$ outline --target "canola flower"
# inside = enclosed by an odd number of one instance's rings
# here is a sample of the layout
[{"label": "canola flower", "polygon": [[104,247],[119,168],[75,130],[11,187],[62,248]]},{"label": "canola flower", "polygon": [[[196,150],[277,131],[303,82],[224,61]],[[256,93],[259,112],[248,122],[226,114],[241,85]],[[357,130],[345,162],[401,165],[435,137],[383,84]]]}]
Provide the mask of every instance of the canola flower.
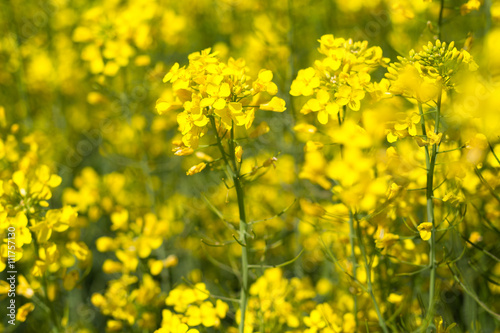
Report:
[{"label": "canola flower", "polygon": [[409,98],[413,98],[422,103],[437,99],[443,89],[446,91],[457,89],[457,79],[460,78],[460,72],[464,70],[473,71],[477,70],[478,66],[466,50],[459,50],[454,46],[454,42],[448,43],[437,40],[435,44],[429,43],[423,46],[423,50],[417,53],[413,50],[410,51],[408,58],[398,57],[399,62],[391,63],[385,76],[392,82],[389,91],[395,94],[404,96]]},{"label": "canola flower", "polygon": [[327,124],[331,117],[336,117],[344,106],[351,110],[358,111],[367,91],[370,91],[370,72],[374,71],[377,67],[388,63],[388,58],[383,58],[381,47],[368,47],[368,41],[355,42],[351,39],[336,38],[332,35],[323,35],[319,41],[320,45],[318,52],[325,56],[322,60],[316,60],[313,67],[299,70],[297,77],[292,83],[290,91],[291,96],[312,96],[302,108],[301,113],[306,114],[317,111],[317,119],[322,124]]},{"label": "canola flower", "polygon": [[181,110],[177,117],[179,129],[182,134],[182,147],[175,149],[178,155],[191,148],[195,149],[198,147],[200,138],[206,134],[211,118],[215,121],[218,131],[229,131],[235,126],[241,126],[249,129],[253,123],[257,109],[279,112],[286,111],[284,99],[276,97],[268,98],[277,94],[278,90],[276,84],[272,82],[273,76],[272,72],[268,70],[260,70],[257,79],[253,80],[248,76],[248,70],[243,59],[229,59],[227,64],[217,59],[217,53],[211,53],[211,49],[206,49],[200,52],[192,53],[189,57],[189,65],[181,67],[177,62],[164,77],[162,81],[171,83],[175,97],[171,100],[160,98],[156,104],[156,109],[160,115],[170,111]]}]

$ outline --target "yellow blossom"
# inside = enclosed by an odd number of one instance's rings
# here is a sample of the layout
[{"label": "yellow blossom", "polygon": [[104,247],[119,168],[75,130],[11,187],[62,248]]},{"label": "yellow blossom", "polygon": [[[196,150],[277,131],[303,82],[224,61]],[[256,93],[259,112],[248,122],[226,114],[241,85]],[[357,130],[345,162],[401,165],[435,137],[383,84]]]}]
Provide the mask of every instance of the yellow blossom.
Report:
[{"label": "yellow blossom", "polygon": [[205,168],[207,164],[203,162],[201,163],[191,167],[186,173],[188,175],[193,175],[200,172]]},{"label": "yellow blossom", "polygon": [[241,163],[242,160],[243,150],[241,146],[237,146],[235,149],[235,156],[237,161]]},{"label": "yellow blossom", "polygon": [[270,102],[269,102],[265,104],[261,104],[260,107],[261,110],[265,110],[279,112],[284,112],[286,109],[285,105],[285,101],[282,99],[277,97],[273,97]]},{"label": "yellow blossom", "polygon": [[425,241],[429,240],[431,238],[433,225],[431,222],[424,222],[420,224],[419,224],[417,228],[419,232],[421,238]]},{"label": "yellow blossom", "polygon": [[35,305],[33,303],[29,302],[30,303],[27,303],[22,306],[17,310],[16,319],[17,320],[21,322],[25,322],[28,314],[34,310],[35,309]]}]

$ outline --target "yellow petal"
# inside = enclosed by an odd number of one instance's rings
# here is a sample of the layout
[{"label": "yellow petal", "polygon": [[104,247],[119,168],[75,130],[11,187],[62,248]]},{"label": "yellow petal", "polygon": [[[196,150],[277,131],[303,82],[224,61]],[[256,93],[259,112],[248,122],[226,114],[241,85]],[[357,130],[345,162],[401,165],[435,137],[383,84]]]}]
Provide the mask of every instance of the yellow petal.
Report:
[{"label": "yellow petal", "polygon": [[273,73],[269,70],[261,70],[259,74],[258,75],[259,80],[260,80],[264,82],[269,82],[271,81],[273,77]]},{"label": "yellow petal", "polygon": [[222,97],[226,97],[230,96],[231,92],[230,88],[228,83],[223,83],[221,86],[219,93],[219,96]]},{"label": "yellow petal", "polygon": [[417,228],[422,239],[422,240],[426,241],[430,239],[432,235],[432,228],[433,226],[431,222],[422,222]]},{"label": "yellow petal", "polygon": [[226,101],[224,99],[220,98],[213,104],[213,107],[218,110],[223,110],[226,105]]},{"label": "yellow petal", "polygon": [[273,97],[270,102],[269,102],[266,104],[261,104],[260,107],[261,110],[265,110],[277,112],[282,112],[286,110],[285,103],[286,102],[282,99],[277,97]]}]

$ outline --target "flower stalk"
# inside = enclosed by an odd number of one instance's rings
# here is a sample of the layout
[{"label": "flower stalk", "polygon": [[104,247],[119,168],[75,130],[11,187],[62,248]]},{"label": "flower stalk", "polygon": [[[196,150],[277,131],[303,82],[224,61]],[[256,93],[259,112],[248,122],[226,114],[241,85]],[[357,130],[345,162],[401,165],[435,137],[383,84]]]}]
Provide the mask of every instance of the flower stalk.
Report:
[{"label": "flower stalk", "polygon": [[210,121],[215,133],[217,141],[217,145],[221,154],[227,170],[232,178],[236,192],[239,211],[239,233],[238,242],[241,246],[242,253],[241,256],[241,280],[240,305],[240,315],[239,332],[244,333],[246,310],[248,299],[248,255],[246,233],[247,235],[247,221],[245,207],[244,192],[243,185],[241,181],[241,175],[235,152],[234,137],[234,125],[231,130],[231,138],[229,141],[229,155],[224,149],[221,138],[218,134],[216,123],[214,117],[210,117]]},{"label": "flower stalk", "polygon": [[[426,186],[426,201],[427,221],[432,224],[431,232],[429,258],[430,279],[429,292],[429,300],[426,318],[426,322],[430,322],[434,310],[435,300],[434,302],[436,278],[436,226],[434,212],[433,190],[434,186],[434,175],[437,155],[439,147],[439,143],[433,143],[431,151],[427,145],[425,146],[426,154],[427,183]],[[440,90],[437,100],[435,119],[434,134],[438,136],[441,110],[442,91]],[[427,140],[427,134],[425,126],[425,121],[421,103],[418,103],[419,111],[422,118],[421,122],[423,135]]]},{"label": "flower stalk", "polygon": [[239,210],[240,220],[240,242],[246,246],[242,246],[241,262],[242,264],[242,281],[240,299],[240,308],[241,314],[239,328],[239,332],[243,333],[244,331],[245,318],[248,294],[248,254],[246,240],[247,227],[245,207],[244,200],[244,193],[242,185],[239,178],[239,175],[235,175],[233,179],[236,190]]},{"label": "flower stalk", "polygon": [[[436,264],[435,260],[436,256],[436,227],[434,213],[433,190],[434,173],[439,143],[435,143],[432,147],[432,154],[431,152],[429,167],[427,171],[427,186],[426,191],[428,221],[432,223],[430,250],[430,276],[429,299],[428,315],[431,317],[434,309],[434,302],[436,271]],[[438,134],[440,117],[441,101],[442,94],[440,90],[437,102],[437,109],[435,121],[435,129],[434,131],[436,135]]]}]

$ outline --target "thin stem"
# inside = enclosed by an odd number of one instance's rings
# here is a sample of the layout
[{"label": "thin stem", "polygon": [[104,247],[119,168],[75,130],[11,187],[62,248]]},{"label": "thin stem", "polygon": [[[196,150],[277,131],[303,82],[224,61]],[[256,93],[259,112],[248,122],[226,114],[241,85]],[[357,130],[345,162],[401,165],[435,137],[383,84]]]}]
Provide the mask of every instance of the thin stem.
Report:
[{"label": "thin stem", "polygon": [[[231,132],[231,138],[229,141],[229,153],[226,153],[222,144],[221,138],[219,137],[214,117],[209,117],[216,136],[218,146],[227,169],[231,170],[234,187],[236,190],[239,212],[240,221],[239,240],[238,242],[241,246],[242,255],[241,256],[241,262],[242,266],[241,279],[240,309],[241,313],[240,315],[239,332],[244,333],[246,310],[248,299],[248,271],[249,269],[248,260],[247,237],[246,239],[247,229],[247,221],[245,209],[244,192],[241,180],[240,168],[238,166],[235,153],[234,140],[234,123]],[[232,163],[233,169],[231,166]]]},{"label": "thin stem", "polygon": [[[435,299],[434,301],[436,278],[436,265],[435,261],[436,255],[436,226],[434,214],[433,187],[435,166],[438,149],[438,144],[433,144],[430,159],[430,162],[428,154],[426,159],[427,169],[427,186],[426,190],[427,208],[427,216],[428,222],[432,223],[431,237],[430,242],[430,251],[429,258],[430,274],[429,301],[426,322],[430,322],[433,315]],[[434,131],[436,135],[439,130],[440,115],[442,92],[440,91],[437,102],[437,108]],[[422,117],[423,123],[425,121]]]},{"label": "thin stem", "polygon": [[438,39],[441,40],[442,33],[441,35],[441,33],[443,20],[444,2],[444,0],[441,0],[440,7],[438,22]]},{"label": "thin stem", "polygon": [[[353,278],[357,281],[357,273],[356,275],[357,267],[355,251],[355,234],[353,216],[352,211],[349,211],[349,222],[348,220],[349,226],[349,239],[351,251],[352,274]],[[357,315],[358,309],[357,297],[356,294],[353,294],[354,311],[355,323],[356,327],[355,331],[357,331],[358,325],[358,319]]]},{"label": "thin stem", "polygon": [[498,156],[496,154],[493,147],[489,141],[488,143],[489,147],[497,162],[500,164],[500,160]]},{"label": "thin stem", "polygon": [[221,139],[218,134],[216,125],[214,117],[209,117],[211,122],[211,124],[215,132],[216,137],[217,141],[217,145],[221,153],[221,154],[226,166],[230,168],[231,167],[227,158],[227,155],[222,145],[222,143]]},{"label": "thin stem", "polygon": [[460,150],[465,148],[466,147],[465,145],[463,146],[452,149],[441,151],[437,152],[437,154],[447,153],[450,152]]},{"label": "thin stem", "polygon": [[373,287],[371,279],[371,270],[367,258],[366,251],[361,233],[361,229],[358,221],[355,217],[357,224],[357,232],[359,243],[364,262],[365,269],[367,278],[368,292],[372,300],[375,310],[377,314],[380,326],[385,333],[389,332],[384,319],[382,315],[375,296],[373,292]]},{"label": "thin stem", "polygon": [[[241,258],[242,268],[242,282],[240,300],[241,317],[239,327],[239,332],[242,333],[244,332],[244,328],[248,291],[248,246],[241,246],[242,254]],[[247,243],[246,237],[247,229],[247,221],[245,209],[244,197],[244,193],[242,185],[239,176],[239,172],[233,178],[236,190],[239,210],[240,220],[240,242],[246,245]]]},{"label": "thin stem", "polygon": [[[422,106],[423,105],[419,102],[418,104],[419,112],[421,116],[421,126],[423,135],[426,140],[427,138],[427,134],[425,124],[425,120],[423,111]],[[426,159],[426,169],[429,170],[430,163],[429,162],[429,149],[427,145],[425,145]]]},{"label": "thin stem", "polygon": [[[341,110],[337,113],[339,128],[342,125],[345,120],[346,108],[346,106],[343,107],[344,112],[344,116],[342,119],[341,114]],[[339,145],[340,149],[340,154],[343,159],[343,144],[341,144]]]},{"label": "thin stem", "polygon": [[477,167],[474,167],[475,172],[483,185],[488,189],[491,194],[496,200],[500,202],[500,196],[496,194],[492,186],[486,181]]},{"label": "thin stem", "polygon": [[241,180],[240,168],[237,162],[235,151],[234,132],[234,122],[231,131],[231,139],[229,143],[230,154],[234,169],[233,180],[237,195],[240,221],[239,225],[240,229],[239,242],[241,246],[242,254],[241,258],[242,270],[242,282],[240,298],[240,308],[241,314],[239,328],[239,333],[244,333],[246,309],[248,299],[248,250],[246,234],[247,236],[247,222],[244,198],[244,192]]}]

